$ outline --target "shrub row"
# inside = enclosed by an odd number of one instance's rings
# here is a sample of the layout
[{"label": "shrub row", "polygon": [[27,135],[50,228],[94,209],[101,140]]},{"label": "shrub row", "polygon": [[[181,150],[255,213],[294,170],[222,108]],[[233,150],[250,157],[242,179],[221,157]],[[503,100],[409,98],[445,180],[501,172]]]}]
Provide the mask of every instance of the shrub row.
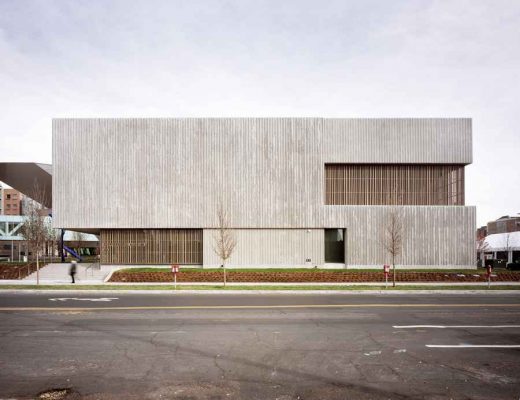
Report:
[{"label": "shrub row", "polygon": [[[11,280],[18,279],[22,279],[26,277],[32,273],[36,271],[36,263],[22,264],[0,264],[0,279],[6,279]],[[40,268],[44,265],[40,264]]]},{"label": "shrub row", "polygon": [[[285,282],[289,283],[304,282],[384,282],[384,276],[382,272],[344,272],[344,273],[321,271],[297,272],[255,272],[227,271],[227,282]],[[412,272],[398,271],[395,279],[400,282],[487,282],[487,275],[470,273],[461,274],[437,272]],[[173,282],[173,275],[169,272],[130,272],[116,271],[111,277],[110,282]],[[194,272],[186,271],[177,273],[177,282],[218,282],[223,280],[223,272],[217,271],[200,271]],[[503,282],[520,281],[520,273],[499,272],[491,280]],[[393,278],[390,273],[389,281]]]}]

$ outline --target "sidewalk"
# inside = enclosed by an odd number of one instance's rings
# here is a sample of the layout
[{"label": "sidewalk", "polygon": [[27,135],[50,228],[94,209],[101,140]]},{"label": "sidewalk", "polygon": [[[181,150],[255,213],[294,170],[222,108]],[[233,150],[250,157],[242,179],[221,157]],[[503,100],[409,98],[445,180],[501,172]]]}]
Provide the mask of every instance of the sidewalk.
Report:
[{"label": "sidewalk", "polygon": [[[384,286],[384,282],[324,282],[293,282],[289,283],[285,282],[228,282],[226,286],[306,286],[310,287],[315,286],[333,286],[337,287],[342,286],[346,287],[351,286]],[[142,282],[138,283],[126,282],[105,282],[98,280],[88,280],[76,279],[76,285],[93,285],[116,286],[172,286],[175,282]],[[396,286],[482,286],[487,286],[487,282],[396,282]],[[0,280],[0,289],[2,285],[36,285],[36,280],[30,280],[24,279],[22,280]],[[177,286],[217,286],[222,285],[222,281],[217,281],[213,282],[178,282]],[[70,278],[66,280],[61,279],[57,280],[40,279],[40,285],[71,285]],[[491,286],[520,286],[520,282],[495,282],[491,281]],[[392,286],[390,281],[388,287]]]}]

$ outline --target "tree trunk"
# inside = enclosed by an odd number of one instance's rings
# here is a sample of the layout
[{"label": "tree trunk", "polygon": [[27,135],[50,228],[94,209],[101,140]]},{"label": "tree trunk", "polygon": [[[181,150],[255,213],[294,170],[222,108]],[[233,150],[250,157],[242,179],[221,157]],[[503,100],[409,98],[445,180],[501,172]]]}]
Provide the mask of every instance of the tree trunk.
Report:
[{"label": "tree trunk", "polygon": [[37,274],[36,276],[37,278],[37,285],[39,285],[39,260],[38,251],[36,254],[36,262],[37,272],[36,270]]},{"label": "tree trunk", "polygon": [[396,272],[395,265],[395,261],[393,258],[392,262],[393,266],[393,287],[397,286],[396,285]]},{"label": "tree trunk", "polygon": [[227,279],[226,274],[226,270],[225,263],[223,263],[223,274],[224,282],[224,286],[226,286],[227,281],[226,277]]}]

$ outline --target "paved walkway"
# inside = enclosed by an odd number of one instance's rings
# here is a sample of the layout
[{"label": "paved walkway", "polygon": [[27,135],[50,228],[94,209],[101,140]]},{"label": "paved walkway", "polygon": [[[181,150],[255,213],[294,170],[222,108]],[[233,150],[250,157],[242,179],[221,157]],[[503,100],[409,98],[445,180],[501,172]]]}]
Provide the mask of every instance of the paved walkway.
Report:
[{"label": "paved walkway", "polygon": [[[109,266],[100,266],[94,263],[78,263],[75,279],[78,284],[102,284],[107,276],[112,272],[113,267]],[[71,278],[69,273],[70,263],[51,263],[40,269],[39,274],[39,279],[41,284],[67,284],[71,283]],[[35,272],[21,280],[9,281],[12,284],[32,284],[37,282],[37,273]]]}]

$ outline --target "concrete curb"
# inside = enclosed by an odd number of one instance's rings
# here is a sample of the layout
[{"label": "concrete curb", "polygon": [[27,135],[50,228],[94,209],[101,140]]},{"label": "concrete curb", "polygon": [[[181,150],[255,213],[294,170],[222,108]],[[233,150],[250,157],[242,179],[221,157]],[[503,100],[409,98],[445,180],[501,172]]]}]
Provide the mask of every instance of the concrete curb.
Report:
[{"label": "concrete curb", "polygon": [[110,279],[111,279],[112,275],[117,271],[116,269],[112,269],[108,275],[103,279],[103,283],[108,284]]},{"label": "concrete curb", "polygon": [[41,293],[56,294],[63,293],[86,294],[94,293],[103,294],[141,294],[145,295],[150,294],[162,294],[181,295],[185,294],[196,295],[214,294],[251,295],[285,294],[298,295],[329,295],[333,294],[338,295],[372,295],[376,294],[383,295],[395,295],[433,294],[454,295],[466,294],[483,295],[515,295],[520,296],[520,290],[451,290],[447,289],[443,290],[383,290],[180,290],[176,291],[172,290],[123,290],[97,289],[93,290],[87,289],[80,290],[64,289],[0,289],[0,293],[14,293],[18,294],[29,293]]},{"label": "concrete curb", "polygon": [[[384,286],[384,282],[228,282],[227,286],[305,286],[309,287],[316,286]],[[76,285],[99,285],[122,286],[172,286],[174,282],[106,282],[78,279]],[[433,287],[438,286],[485,286],[488,282],[397,282],[395,286],[429,286]],[[215,282],[177,282],[178,287],[187,286],[222,286],[222,281]],[[35,285],[37,281],[11,280],[0,280],[0,290],[3,285]],[[520,282],[516,281],[510,282],[503,281],[497,282],[492,281],[491,286],[520,286]],[[71,285],[70,281],[50,281],[40,280],[40,285]],[[391,283],[387,286],[391,287]]]}]

